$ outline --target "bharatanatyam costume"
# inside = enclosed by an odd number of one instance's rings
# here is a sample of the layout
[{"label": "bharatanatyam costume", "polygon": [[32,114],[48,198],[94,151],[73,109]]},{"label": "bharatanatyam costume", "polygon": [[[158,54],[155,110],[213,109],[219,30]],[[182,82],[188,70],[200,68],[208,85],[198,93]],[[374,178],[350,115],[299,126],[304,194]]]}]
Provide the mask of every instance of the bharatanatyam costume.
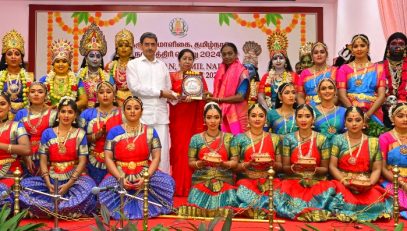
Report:
[{"label": "bharatanatyam costume", "polygon": [[[343,221],[348,221],[367,222],[374,221],[381,218],[390,218],[393,210],[393,203],[389,193],[385,193],[385,190],[378,185],[371,186],[373,187],[365,192],[360,192],[352,191],[337,180],[333,180],[336,186],[336,194],[330,205],[330,209],[337,219]],[[338,170],[346,174],[345,178],[351,181],[358,178],[359,175],[370,177],[373,162],[382,160],[382,156],[379,147],[378,138],[363,136],[360,144],[350,147],[345,134],[341,134],[334,137],[332,144],[332,151],[331,155],[338,158]]]},{"label": "bharatanatyam costume", "polygon": [[285,135],[294,132],[298,130],[298,128],[295,121],[295,117],[294,112],[288,119],[284,116],[280,115],[276,109],[272,109],[267,112],[267,120],[269,124],[269,127],[273,133],[281,135]]},{"label": "bharatanatyam costume", "polygon": [[[57,111],[49,108],[43,109],[40,113],[36,114],[32,113],[29,107],[25,108],[19,110],[16,115],[14,119],[16,121],[22,122],[29,136],[30,140],[32,154],[31,155],[31,159],[33,160],[35,167],[34,171],[34,175],[39,175],[39,164],[40,154],[38,153],[40,145],[41,136],[46,129],[53,126],[55,120],[57,115]],[[27,171],[25,171],[25,174],[31,174]]]},{"label": "bharatanatyam costume", "polygon": [[[268,210],[269,202],[269,184],[267,171],[270,169],[270,162],[265,163],[258,163],[249,167],[244,171],[237,173],[237,179],[236,186],[238,187],[237,194],[240,208],[254,210]],[[248,131],[249,136],[245,133],[237,135],[233,140],[231,146],[231,151],[232,155],[238,155],[241,163],[249,162],[256,154],[267,154],[270,158],[272,163],[276,160],[276,156],[281,154],[279,149],[280,143],[280,139],[278,135],[263,132],[263,135],[257,139],[252,139],[250,131]],[[279,181],[277,179],[273,182]]]},{"label": "bharatanatyam costume", "polygon": [[[160,140],[157,133],[153,128],[146,125],[140,124],[141,129],[135,132],[129,133],[124,130],[123,126],[119,125],[111,129],[106,138],[105,150],[113,151],[113,159],[119,171],[124,174],[127,180],[132,183],[139,178],[143,178],[143,174],[148,170],[150,155],[153,149],[161,148]],[[148,205],[149,217],[155,217],[163,214],[167,214],[172,211],[174,190],[174,181],[169,175],[158,170],[149,177],[149,185],[148,200],[160,204],[164,207],[160,207],[150,204]],[[113,191],[100,192],[99,199],[100,203],[106,206],[114,219],[120,219],[120,198],[118,193]],[[126,198],[124,209],[124,216],[129,219],[143,219],[143,201]],[[119,184],[115,177],[109,175],[98,185],[101,187],[114,186]],[[139,191],[132,189],[127,193],[143,198],[143,189]]]},{"label": "bharatanatyam costume", "polygon": [[[108,74],[104,71],[102,63],[103,63],[103,58],[106,54],[107,50],[107,45],[104,34],[96,24],[92,23],[87,29],[81,39],[79,49],[80,53],[86,61],[86,66],[82,68],[78,71],[78,77],[83,83],[85,89],[88,96],[88,108],[94,107],[97,100],[97,85],[104,81],[108,81],[114,83],[113,79],[110,79]],[[98,71],[92,74],[90,66],[86,59],[90,51],[95,51],[99,52],[102,57],[101,66],[96,70]]]},{"label": "bharatanatyam costume", "polygon": [[[3,70],[0,70],[0,92],[6,92],[10,95],[11,105],[11,113],[14,114],[20,109],[29,105],[28,94],[28,88],[27,84],[33,81],[34,77],[32,73],[28,73],[23,67],[24,60],[21,60],[20,69],[19,74],[13,74],[9,73],[7,68]],[[7,51],[11,49],[15,49],[19,50],[21,54],[21,58],[23,58],[25,53],[24,46],[24,40],[21,34],[14,30],[11,30],[3,37],[2,42],[2,55],[5,56]]]},{"label": "bharatanatyam costume", "polygon": [[[3,193],[11,190],[11,189],[14,184],[14,178],[8,178],[12,176],[14,171],[18,168],[22,171],[21,164],[19,159],[17,159],[17,155],[8,152],[4,150],[0,150],[0,193]],[[0,128],[0,143],[11,144],[17,144],[20,137],[28,135],[22,123],[18,122],[9,121],[4,123]],[[4,205],[5,203],[9,203],[13,204],[14,202],[12,194],[8,193],[7,195],[0,200],[0,206]]]},{"label": "bharatanatyam costume", "polygon": [[[96,134],[103,129],[108,133],[110,129],[118,125],[122,124],[123,118],[122,112],[120,108],[115,108],[109,113],[103,113],[96,108],[89,108],[81,113],[80,117],[83,124],[81,125],[88,135]],[[95,181],[97,185],[101,182],[106,175],[107,171],[105,163],[104,152],[106,137],[106,135],[104,135],[94,142],[88,144],[89,148],[89,152],[87,166],[88,173]]]},{"label": "bharatanatyam costume", "polygon": [[[68,182],[76,171],[76,165],[80,156],[88,156],[88,150],[87,141],[85,131],[80,128],[76,128],[72,127],[65,139],[61,139],[56,133],[53,128],[48,128],[43,132],[39,151],[40,155],[46,155],[49,162],[49,173],[51,185],[57,178],[60,186]],[[66,192],[63,197],[69,199],[68,201],[60,201],[58,209],[61,215],[77,217],[83,215],[91,215],[96,206],[96,197],[91,193],[91,189],[96,186],[95,182],[89,176],[81,174],[72,186]],[[54,201],[51,197],[25,190],[20,195],[21,208],[29,208],[32,215],[38,217],[46,217],[48,212],[54,212]],[[21,185],[24,189],[26,187],[46,193],[50,193],[45,181],[41,176],[27,177],[21,181]]]},{"label": "bharatanatyam costume", "polygon": [[[304,172],[299,172],[292,175],[286,175],[286,179],[282,180],[280,186],[277,183],[273,199],[276,211],[279,216],[292,219],[304,221],[324,221],[330,218],[330,213],[328,207],[335,193],[335,186],[332,182],[327,180],[327,176],[317,176],[313,173],[307,174]],[[321,160],[329,160],[330,156],[330,146],[324,135],[316,132],[312,132],[311,138],[302,142],[298,139],[301,139],[297,133],[292,133],[285,136],[283,142],[283,149],[282,153],[283,157],[289,157],[291,165],[297,163],[299,160],[307,158],[314,158],[316,162],[316,167],[321,167]]]},{"label": "bharatanatyam costume", "polygon": [[333,138],[336,134],[340,134],[344,132],[345,130],[345,115],[346,109],[342,107],[338,106],[334,106],[332,110],[331,108],[326,114],[321,110],[319,110],[317,106],[313,106],[313,109],[315,113],[314,131],[316,131],[322,134],[326,137],[328,142],[331,142]]},{"label": "bharatanatyam costume", "polygon": [[[188,197],[188,203],[203,209],[214,210],[227,207],[235,207],[238,205],[236,195],[236,188],[234,185],[234,175],[231,169],[226,169],[214,166],[206,166],[200,169],[195,169],[192,176],[192,187]],[[223,162],[230,160],[234,155],[229,151],[231,142],[233,135],[229,133],[223,133],[209,144],[207,142],[204,137],[204,133],[200,133],[193,136],[190,143],[189,148],[188,156],[197,160],[203,160],[205,156],[215,153],[215,152],[220,155]]]}]

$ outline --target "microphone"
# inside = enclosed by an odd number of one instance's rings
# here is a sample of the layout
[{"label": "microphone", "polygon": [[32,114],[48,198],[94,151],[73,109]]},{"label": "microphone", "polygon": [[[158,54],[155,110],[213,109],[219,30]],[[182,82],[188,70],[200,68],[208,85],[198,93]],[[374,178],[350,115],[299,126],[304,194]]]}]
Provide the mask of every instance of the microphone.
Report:
[{"label": "microphone", "polygon": [[93,187],[91,191],[92,191],[92,194],[96,195],[100,193],[101,192],[109,190],[117,190],[121,187],[119,185],[115,185],[115,186],[98,187]]}]

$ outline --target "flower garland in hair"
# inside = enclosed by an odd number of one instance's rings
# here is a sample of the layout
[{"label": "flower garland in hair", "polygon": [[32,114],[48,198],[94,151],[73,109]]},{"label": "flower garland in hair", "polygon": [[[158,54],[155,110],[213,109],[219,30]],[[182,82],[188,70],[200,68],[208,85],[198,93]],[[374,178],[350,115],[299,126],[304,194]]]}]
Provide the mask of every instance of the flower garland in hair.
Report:
[{"label": "flower garland in hair", "polygon": [[[22,86],[23,103],[24,107],[27,107],[29,104],[28,95],[27,97],[28,91],[28,87],[27,82],[29,85],[30,81],[27,81],[28,75],[28,74],[24,68],[21,68],[19,73],[20,79]],[[1,93],[4,89],[4,85],[7,80],[8,73],[7,69],[0,71],[0,91]]]},{"label": "flower garland in hair", "polygon": [[68,74],[68,88],[63,92],[57,92],[59,91],[54,89],[54,82],[56,74],[52,69],[48,74],[46,78],[46,82],[50,95],[50,99],[59,102],[63,96],[68,96],[74,98],[76,98],[78,89],[76,77],[74,73],[75,72],[69,71]]}]

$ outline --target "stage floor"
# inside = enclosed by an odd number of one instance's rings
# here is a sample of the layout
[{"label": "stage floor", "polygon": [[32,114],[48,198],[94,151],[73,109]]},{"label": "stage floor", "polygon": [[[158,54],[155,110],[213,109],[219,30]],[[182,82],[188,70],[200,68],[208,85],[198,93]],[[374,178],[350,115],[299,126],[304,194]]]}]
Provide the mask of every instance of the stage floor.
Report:
[{"label": "stage floor", "polygon": [[[337,231],[370,230],[375,230],[363,225],[352,223],[344,223],[336,221],[332,221],[317,223],[307,223],[281,219],[277,218],[279,220],[283,220],[282,226],[286,231],[307,230],[313,230],[305,225],[308,224],[322,231]],[[184,230],[191,230],[190,222],[197,226],[202,222],[208,224],[211,220],[193,219],[183,219],[163,217],[156,217],[158,218],[153,218],[148,221],[149,230],[157,225],[161,224],[167,227],[172,226]],[[59,220],[59,227],[72,231],[87,231],[92,230],[92,227],[97,227],[94,218],[83,218],[78,221],[71,221]],[[265,230],[269,230],[268,221],[260,222],[249,221],[247,218],[247,221],[233,221],[231,230],[235,231],[246,230],[252,230],[256,227],[256,231]],[[32,223],[45,223],[47,226],[40,230],[48,230],[53,227],[54,223],[52,219],[24,219],[21,223],[21,225]],[[387,230],[389,231],[394,230],[394,224],[393,220],[389,221],[385,220],[381,220],[373,223],[378,226],[383,230]],[[186,203],[186,198],[176,197],[174,201],[176,206]],[[139,230],[142,230],[142,220],[135,221],[134,219],[133,223],[137,223]],[[223,222],[219,222],[215,229],[216,230],[221,230]],[[399,221],[405,223],[405,230],[407,230],[407,221],[402,219]],[[118,221],[114,221],[110,223],[114,224]],[[277,223],[274,227],[278,227]],[[278,228],[274,230],[280,230]]]}]

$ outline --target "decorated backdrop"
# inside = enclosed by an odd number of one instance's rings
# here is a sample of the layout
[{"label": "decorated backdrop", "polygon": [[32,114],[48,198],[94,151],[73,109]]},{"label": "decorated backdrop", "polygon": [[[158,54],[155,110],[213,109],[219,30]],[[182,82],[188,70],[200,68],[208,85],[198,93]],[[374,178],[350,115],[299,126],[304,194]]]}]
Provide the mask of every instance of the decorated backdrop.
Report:
[{"label": "decorated backdrop", "polygon": [[[322,40],[322,31],[317,30],[322,27],[322,8],[251,8],[237,7],[233,8],[215,7],[157,7],[116,6],[111,8],[107,6],[48,6],[30,5],[30,18],[36,19],[30,25],[30,42],[33,36],[36,43],[29,42],[30,50],[29,64],[31,71],[35,71],[35,75],[37,79],[46,74],[51,69],[51,52],[50,47],[53,40],[66,39],[72,42],[74,46],[74,55],[72,65],[74,71],[78,70],[83,58],[79,53],[79,42],[86,28],[94,21],[105,34],[108,45],[107,55],[103,58],[105,64],[111,60],[115,51],[114,42],[114,35],[123,28],[132,31],[135,37],[135,56],[139,57],[141,53],[138,42],[141,34],[148,31],[156,33],[158,37],[158,47],[157,57],[163,60],[167,65],[170,71],[176,71],[178,67],[177,55],[182,48],[191,48],[195,53],[197,58],[193,69],[203,72],[211,91],[212,84],[218,65],[221,61],[220,48],[224,42],[234,42],[238,48],[240,59],[243,58],[242,46],[247,41],[254,41],[261,45],[262,51],[259,57],[259,75],[265,74],[269,60],[269,52],[267,46],[267,38],[273,31],[277,30],[285,32],[288,38],[288,54],[293,68],[298,59],[299,47],[308,41]],[[109,10],[114,7],[115,11]]]}]

